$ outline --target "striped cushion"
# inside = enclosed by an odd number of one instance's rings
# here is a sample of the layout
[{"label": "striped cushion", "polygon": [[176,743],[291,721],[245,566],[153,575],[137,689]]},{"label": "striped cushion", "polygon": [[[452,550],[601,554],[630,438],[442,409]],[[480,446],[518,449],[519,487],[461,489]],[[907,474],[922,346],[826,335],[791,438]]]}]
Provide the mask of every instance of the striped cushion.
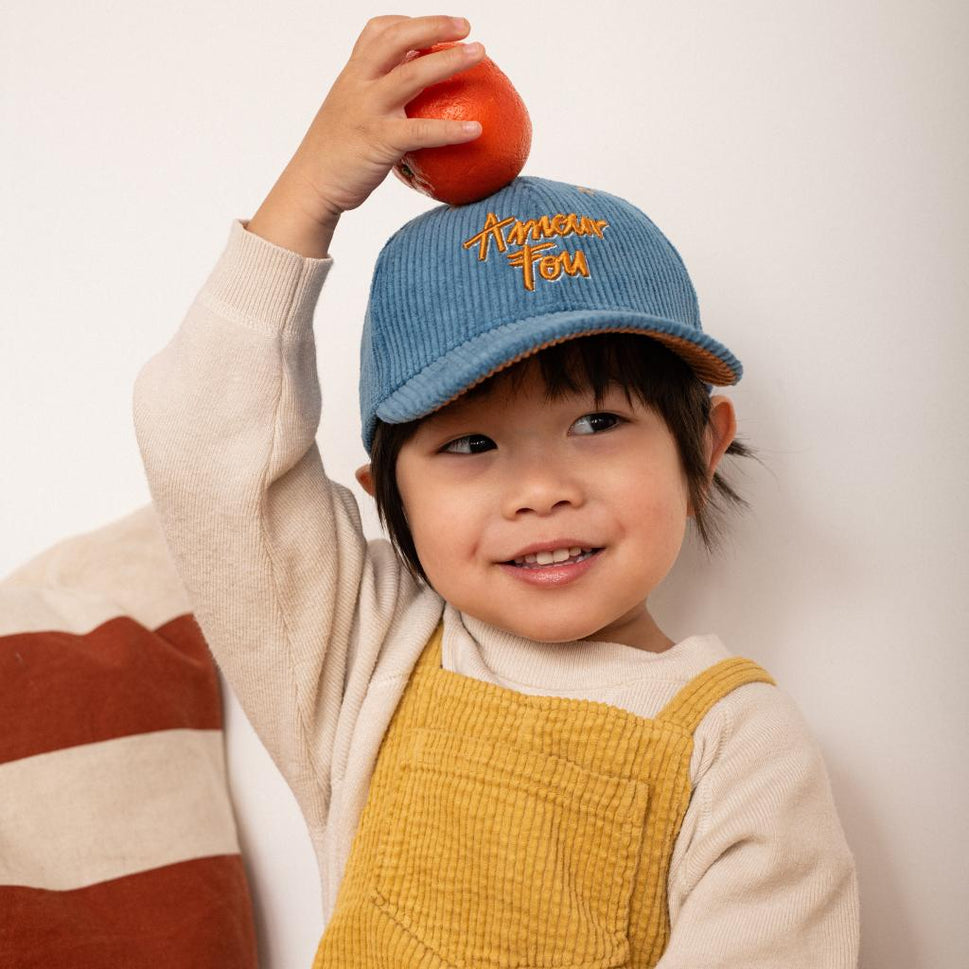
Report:
[{"label": "striped cushion", "polygon": [[218,676],[174,569],[150,505],[110,525],[60,542],[0,582],[0,966],[117,967],[255,967],[256,949],[251,902],[227,786]]}]

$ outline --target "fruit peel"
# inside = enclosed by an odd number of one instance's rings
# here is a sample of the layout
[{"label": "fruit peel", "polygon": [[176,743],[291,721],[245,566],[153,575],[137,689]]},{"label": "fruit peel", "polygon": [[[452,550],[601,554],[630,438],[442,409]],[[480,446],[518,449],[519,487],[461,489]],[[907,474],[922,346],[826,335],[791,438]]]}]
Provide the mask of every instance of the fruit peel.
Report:
[{"label": "fruit peel", "polygon": [[[524,103],[508,77],[486,56],[475,65],[422,91],[404,107],[406,116],[452,120],[478,120],[482,126],[481,135],[468,142],[414,150],[403,155],[393,168],[396,176],[411,188],[438,201],[454,205],[467,204],[488,196],[508,184],[522,171],[531,147],[532,125]],[[407,60],[456,45],[446,42],[423,50],[409,52]]]}]

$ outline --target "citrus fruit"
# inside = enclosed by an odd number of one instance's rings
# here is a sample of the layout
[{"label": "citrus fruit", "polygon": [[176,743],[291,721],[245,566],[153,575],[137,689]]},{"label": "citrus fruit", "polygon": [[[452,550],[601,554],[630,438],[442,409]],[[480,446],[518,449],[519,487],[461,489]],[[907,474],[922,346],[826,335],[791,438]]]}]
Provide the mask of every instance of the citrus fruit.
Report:
[{"label": "citrus fruit", "polygon": [[[459,205],[479,200],[508,184],[520,173],[528,156],[531,144],[531,122],[523,101],[507,76],[485,55],[477,64],[445,80],[429,86],[404,106],[407,117],[480,121],[482,129],[478,137],[464,143],[417,149],[403,155],[394,168],[395,174],[412,188],[439,201]],[[454,46],[456,42],[443,42],[422,50],[409,52],[407,60]]]}]

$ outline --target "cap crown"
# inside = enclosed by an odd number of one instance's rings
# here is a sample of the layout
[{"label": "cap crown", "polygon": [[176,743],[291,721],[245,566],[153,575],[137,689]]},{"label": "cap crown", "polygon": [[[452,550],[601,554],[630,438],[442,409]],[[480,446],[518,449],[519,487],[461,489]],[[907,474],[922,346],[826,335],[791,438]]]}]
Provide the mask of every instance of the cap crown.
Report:
[{"label": "cap crown", "polygon": [[644,213],[623,199],[603,191],[532,176],[520,176],[503,189],[475,203],[459,206],[440,205],[403,225],[384,245],[375,264],[362,335],[360,393],[364,445],[369,452],[376,417],[396,424],[431,412],[499,369],[547,345],[585,333],[626,330],[655,336],[685,358],[704,379],[723,384],[739,380],[740,366],[730,352],[702,332],[696,293],[678,251]]}]

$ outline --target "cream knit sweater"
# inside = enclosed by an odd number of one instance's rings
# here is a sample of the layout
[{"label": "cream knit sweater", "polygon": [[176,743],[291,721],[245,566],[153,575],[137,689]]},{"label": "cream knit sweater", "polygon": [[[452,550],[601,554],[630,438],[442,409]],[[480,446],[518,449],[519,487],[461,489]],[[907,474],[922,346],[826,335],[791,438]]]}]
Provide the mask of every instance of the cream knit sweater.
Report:
[{"label": "cream knit sweater", "polygon": [[[333,258],[307,259],[246,231],[245,222],[233,219],[226,247],[172,340],[141,369],[134,388],[135,429],[156,511],[205,637],[257,732],[297,797],[313,842],[322,879],[324,925],[332,912],[382,736],[424,643],[444,613],[443,664],[449,670],[527,693],[586,698],[614,704],[643,717],[655,716],[688,680],[731,653],[715,635],[691,635],[660,655],[609,642],[540,643],[522,639],[458,612],[400,567],[386,539],[365,539],[354,495],[327,477],[315,439],[322,411],[312,316]],[[713,707],[698,729],[690,771],[694,790],[673,854],[668,890],[672,935],[659,969],[856,967],[860,919],[856,870],[837,815],[821,752],[795,702],[780,687],[755,683],[740,687]],[[331,320],[318,323],[324,339]]]}]

